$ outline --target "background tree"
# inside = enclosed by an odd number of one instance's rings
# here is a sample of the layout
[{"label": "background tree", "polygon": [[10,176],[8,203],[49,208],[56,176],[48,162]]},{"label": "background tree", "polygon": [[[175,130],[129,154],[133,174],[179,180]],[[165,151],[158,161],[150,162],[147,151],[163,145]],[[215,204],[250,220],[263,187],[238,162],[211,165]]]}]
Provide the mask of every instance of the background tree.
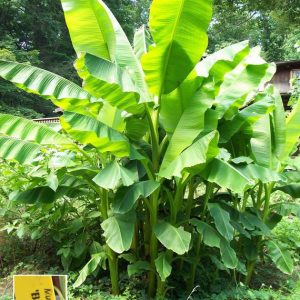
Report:
[{"label": "background tree", "polygon": [[298,27],[300,20],[300,2],[296,0],[280,1],[276,0],[274,1],[268,0],[264,1],[252,0],[214,0],[214,21],[211,25],[210,30],[210,37],[209,50],[213,52],[225,45],[242,40],[249,39],[252,46],[259,45],[263,48],[265,58],[270,61],[276,61],[298,59],[300,58],[300,53],[295,50],[295,45],[300,38],[300,33]]},{"label": "background tree", "polygon": [[[0,0],[0,57],[5,59],[27,63],[47,69],[78,83],[80,81],[73,67],[73,63],[75,56],[65,22],[60,0],[43,0],[39,1],[25,0]],[[21,115],[31,118],[36,118],[44,116],[51,116],[55,107],[49,102],[44,102],[33,95],[29,95],[19,90],[11,84],[0,80],[0,111]],[[148,15],[148,9],[150,0],[116,0],[118,1],[107,0],[106,3],[111,9],[123,27],[127,35],[132,41],[134,30],[146,22]]]},{"label": "background tree", "polygon": [[[0,0],[0,57],[6,59],[29,63],[52,71],[78,83],[80,81],[73,69],[74,53],[70,40],[59,0],[43,0],[39,1],[25,0]],[[262,48],[264,57],[269,61],[300,59],[300,52],[296,50],[295,46],[300,39],[300,31],[298,27],[300,20],[300,2],[296,0],[281,1],[277,0],[268,0],[264,1],[254,0],[214,0],[214,14],[209,34],[210,38],[208,52],[213,52],[229,44],[243,40],[249,40],[252,46],[259,44]],[[0,80],[0,111],[33,118],[53,115],[54,106],[50,103],[41,102],[34,94],[29,96],[12,85]],[[110,8],[124,29],[128,37],[132,42],[134,30],[142,25],[147,23],[148,11],[151,0],[106,0],[105,2]]]}]

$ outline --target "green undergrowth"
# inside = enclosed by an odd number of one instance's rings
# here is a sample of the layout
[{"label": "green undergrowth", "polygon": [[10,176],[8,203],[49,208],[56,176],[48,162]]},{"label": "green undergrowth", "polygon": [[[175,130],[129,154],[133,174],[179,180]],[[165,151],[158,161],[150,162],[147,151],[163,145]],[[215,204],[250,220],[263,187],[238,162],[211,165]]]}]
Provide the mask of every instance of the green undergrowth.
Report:
[{"label": "green undergrowth", "polygon": [[[232,282],[225,273],[220,272],[214,281],[213,277],[207,278],[201,270],[198,270],[198,283],[191,294],[187,296],[184,286],[177,282],[175,277],[171,283],[169,291],[164,299],[167,300],[177,299],[182,300],[234,300],[238,299],[245,300],[249,299],[270,300],[298,300],[300,297],[300,280],[299,276],[300,266],[297,266],[293,275],[289,276],[283,274],[279,271],[270,263],[265,263],[258,266],[255,280],[252,284],[252,288],[248,288],[240,283]],[[12,277],[16,274],[62,274],[61,266],[55,260],[55,256],[45,256],[46,247],[50,251],[51,246],[41,243],[38,245],[31,245],[30,241],[21,241],[16,238],[10,238],[5,242],[5,247],[1,247],[2,263],[3,268],[0,269],[0,276],[1,280],[0,289],[1,294],[0,300],[12,300]],[[141,275],[128,278],[127,274],[121,273],[120,286],[122,292],[120,296],[114,296],[110,295],[110,281],[108,276],[94,278],[90,277],[86,282],[76,289],[71,286],[79,275],[77,271],[68,272],[69,278],[68,292],[70,300],[133,300],[148,299],[146,295],[146,278]],[[285,218],[274,232],[278,239],[295,238],[299,233],[298,227],[300,223],[296,218],[292,223],[290,219]],[[29,252],[34,250],[33,254],[29,256]],[[205,267],[209,270],[209,262]],[[183,271],[188,273],[188,269]]]},{"label": "green undergrowth", "polygon": [[[220,271],[214,274],[210,261],[203,257],[203,269],[197,269],[197,283],[189,297],[178,275],[172,277],[165,299],[212,300],[258,299],[275,300],[279,299],[288,300],[300,300],[300,266],[299,262],[300,252],[300,219],[285,216],[273,230],[274,237],[280,242],[287,244],[295,259],[296,265],[293,275],[289,276],[279,272],[270,261],[261,262],[258,266],[250,289],[239,282],[239,277],[234,282],[226,272]],[[20,239],[16,236],[10,236],[2,234],[2,243],[0,249],[0,300],[12,300],[12,279],[14,274],[63,274],[62,268],[52,245],[46,237],[41,239],[37,242],[24,238]],[[69,300],[131,300],[148,299],[146,295],[146,275],[140,274],[129,278],[127,274],[123,272],[120,277],[120,288],[122,292],[120,296],[110,296],[110,282],[108,274],[90,276],[78,289],[72,286],[78,276],[78,271],[69,271]],[[183,275],[189,273],[189,269],[183,269]]]}]

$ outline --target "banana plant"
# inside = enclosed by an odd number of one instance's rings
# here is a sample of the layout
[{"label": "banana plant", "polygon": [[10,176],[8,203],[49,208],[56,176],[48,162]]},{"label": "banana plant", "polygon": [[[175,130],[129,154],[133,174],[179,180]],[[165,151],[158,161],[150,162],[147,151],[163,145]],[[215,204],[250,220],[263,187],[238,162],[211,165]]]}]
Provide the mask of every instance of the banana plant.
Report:
[{"label": "banana plant", "polygon": [[[296,203],[284,203],[284,202],[272,204],[271,200],[271,196],[274,191],[279,190],[284,192],[294,198],[299,198],[297,177],[298,173],[297,169],[289,165],[293,162],[293,155],[299,143],[299,121],[300,112],[298,103],[286,117],[279,92],[270,87],[268,91],[274,100],[274,110],[255,123],[252,129],[253,133],[250,142],[250,155],[254,162],[262,167],[267,167],[275,176],[268,176],[269,180],[261,177],[261,174],[254,174],[254,178],[258,187],[256,194],[253,189],[248,191],[245,195],[245,206],[247,201],[251,196],[254,208],[260,215],[262,221],[272,230],[283,216],[293,215],[298,217],[300,206]],[[253,237],[248,241],[248,245],[255,249],[252,253],[256,253],[248,259],[248,269],[246,279],[246,284],[250,283],[255,264],[259,255],[263,255],[263,247],[267,248],[269,256],[281,271],[290,275],[293,270],[293,262],[290,253],[286,250],[284,245],[275,244],[271,237],[265,238],[263,233],[260,237]]]},{"label": "banana plant", "polygon": [[[61,134],[31,121],[2,114],[0,118],[0,154],[2,158],[17,161],[21,164],[29,164],[46,148],[72,151],[82,159],[82,165],[64,167],[60,174],[72,177],[77,184],[73,185],[62,178],[53,186],[52,180],[14,195],[13,200],[20,201],[27,199],[32,203],[36,201],[54,201],[63,195],[70,198],[86,188],[93,191],[95,207],[98,211],[102,232],[101,245],[91,255],[91,259],[83,269],[75,285],[80,285],[98,266],[105,268],[107,262],[114,295],[119,293],[119,260],[127,262],[129,276],[138,272],[148,272],[149,297],[163,296],[166,291],[168,277],[188,264],[192,271],[186,279],[189,290],[193,288],[204,245],[218,248],[221,261],[227,268],[235,270],[240,267],[238,242],[242,240],[240,233],[258,232],[257,237],[267,232],[264,222],[269,216],[269,195],[275,183],[282,179],[278,174],[285,157],[298,140],[300,131],[297,125],[298,107],[287,121],[283,118],[282,103],[272,86],[261,92],[261,87],[271,80],[276,68],[262,59],[258,47],[251,49],[247,42],[241,42],[227,47],[213,54],[203,57],[208,43],[207,31],[212,15],[212,0],[154,0],[150,9],[149,33],[144,27],[135,33],[133,48],[116,19],[102,0],[61,0],[65,17],[77,58],[74,65],[83,82],[81,87],[57,75],[33,66],[0,60],[0,76],[28,92],[36,94],[62,108],[64,112],[60,120],[62,130]],[[248,197],[256,184],[265,186],[265,197],[259,189],[260,200],[253,205],[263,216],[261,221],[258,214],[248,207]],[[285,121],[291,136],[285,144]],[[198,195],[199,186],[205,186],[204,195]],[[235,211],[239,212],[237,221],[232,218]],[[259,211],[264,201],[264,210]],[[273,245],[271,252],[277,251]]]},{"label": "banana plant", "polygon": [[[220,130],[223,144],[230,153],[229,159],[234,163],[242,174],[252,179],[253,186],[245,190],[243,195],[226,195],[227,199],[234,203],[233,207],[226,205],[225,209],[230,214],[232,226],[236,229],[239,236],[239,245],[236,249],[247,265],[245,284],[250,283],[256,262],[259,256],[263,257],[263,248],[267,248],[267,253],[282,272],[291,274],[293,270],[293,262],[290,254],[283,245],[276,244],[272,239],[271,231],[281,219],[282,216],[294,215],[299,217],[299,210],[300,206],[296,203],[271,203],[271,196],[274,191],[279,190],[284,192],[295,198],[299,197],[297,186],[297,169],[291,157],[299,143],[299,126],[297,122],[299,115],[299,107],[295,106],[286,118],[279,92],[270,85],[265,91],[259,95],[258,101],[241,110],[237,116],[221,125]],[[245,143],[239,146],[240,141],[244,139],[246,131],[250,133],[248,138],[250,144]],[[256,110],[264,109],[265,114],[255,117]],[[262,226],[260,231],[254,230],[258,221]],[[249,212],[253,214],[250,223]],[[258,220],[253,220],[255,214]]]}]

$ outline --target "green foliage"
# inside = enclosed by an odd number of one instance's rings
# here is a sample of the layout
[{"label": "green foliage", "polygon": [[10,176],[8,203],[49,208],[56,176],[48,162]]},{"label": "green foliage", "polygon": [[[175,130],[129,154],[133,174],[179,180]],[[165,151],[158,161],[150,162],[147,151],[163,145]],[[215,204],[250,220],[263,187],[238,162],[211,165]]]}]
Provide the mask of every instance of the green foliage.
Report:
[{"label": "green foliage", "polygon": [[293,253],[293,255],[297,257],[297,261],[299,258],[300,253],[299,251],[300,245],[299,240],[300,242],[300,221],[298,218],[292,217],[284,217],[280,223],[273,229],[273,233],[275,237],[275,239],[282,243],[286,245],[289,250]]},{"label": "green foliage", "polygon": [[[237,299],[241,299],[254,300],[258,299],[265,300],[273,299],[292,300],[296,300],[299,295],[300,294],[296,293],[291,295],[285,295],[284,292],[279,291],[275,291],[270,287],[262,287],[261,289],[257,290],[248,288],[243,285],[241,285],[234,288],[230,288],[222,291],[218,293],[214,293],[210,295],[207,297],[201,298],[206,300],[211,299],[217,300],[218,299],[226,300]],[[194,300],[198,299],[197,297],[193,297]]]},{"label": "green foliage", "polygon": [[291,96],[289,100],[289,105],[293,107],[293,106],[297,104],[298,100],[299,98],[300,100],[300,79],[298,78],[292,78],[291,81]]},{"label": "green foliage", "polygon": [[[120,295],[120,276],[126,269],[129,276],[148,276],[148,297],[163,297],[174,277],[186,284],[186,296],[192,291],[197,275],[206,259],[212,262],[214,272],[222,271],[245,278],[245,284],[250,284],[257,262],[265,256],[269,257],[280,270],[290,274],[293,268],[293,260],[286,245],[276,241],[270,232],[286,214],[299,215],[299,210],[295,204],[271,203],[271,194],[278,189],[298,198],[298,166],[289,158],[299,141],[300,131],[299,123],[300,107],[299,101],[286,118],[279,92],[271,85],[262,92],[259,88],[269,82],[275,72],[275,65],[262,60],[259,47],[251,49],[246,41],[231,45],[199,61],[207,46],[207,32],[213,5],[206,1],[154,0],[150,10],[150,36],[143,34],[138,39],[145,38],[141,52],[134,50],[118,22],[103,1],[62,1],[66,21],[77,56],[75,67],[83,81],[82,87],[60,76],[28,64],[0,60],[0,76],[27,92],[36,94],[62,108],[64,112],[60,120],[60,133],[23,118],[2,115],[3,124],[0,128],[0,155],[10,165],[19,163],[23,181],[4,193],[12,207],[23,207],[22,215],[4,225],[3,229],[21,238],[27,236],[36,241],[50,231],[65,270],[83,266],[74,285],[78,287],[91,276],[109,275],[113,295]],[[5,208],[2,214],[12,216],[11,208]],[[205,187],[198,196],[196,189]],[[185,274],[184,269],[191,270]]]},{"label": "green foliage", "polygon": [[258,1],[238,0],[232,1],[214,0],[214,22],[210,29],[210,35],[209,51],[213,52],[231,43],[246,39],[250,40],[251,45],[261,45],[263,50],[264,56],[270,61],[277,61],[299,59],[299,52],[295,51],[295,45],[299,36],[298,23],[299,25],[299,2],[295,0],[283,1]]},{"label": "green foliage", "polygon": [[[9,1],[5,0],[0,2],[0,15],[1,19],[0,32],[0,59],[23,62],[42,67],[61,75],[78,83],[79,79],[73,67],[74,52],[64,20],[61,4],[59,0],[50,1],[45,0],[35,5],[32,1],[26,0]],[[49,103],[47,104],[41,101],[38,97],[26,95],[11,85],[0,80],[0,111],[20,116],[24,116],[31,119],[46,116],[53,116],[53,111],[55,107]],[[125,32],[133,39],[134,29],[146,23],[149,0],[138,1],[137,3],[131,0],[123,0],[121,1],[106,1],[108,5],[116,15],[117,19],[124,25]]]}]

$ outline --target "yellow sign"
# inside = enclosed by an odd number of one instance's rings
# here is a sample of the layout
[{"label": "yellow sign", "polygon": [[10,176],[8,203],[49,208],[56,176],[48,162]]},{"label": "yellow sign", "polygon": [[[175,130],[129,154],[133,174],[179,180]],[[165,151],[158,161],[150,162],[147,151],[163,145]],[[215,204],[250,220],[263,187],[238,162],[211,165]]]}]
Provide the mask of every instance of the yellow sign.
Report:
[{"label": "yellow sign", "polygon": [[40,276],[21,275],[17,276],[14,276],[14,292],[16,300],[55,300],[55,296],[53,284],[52,280],[52,276]]}]

